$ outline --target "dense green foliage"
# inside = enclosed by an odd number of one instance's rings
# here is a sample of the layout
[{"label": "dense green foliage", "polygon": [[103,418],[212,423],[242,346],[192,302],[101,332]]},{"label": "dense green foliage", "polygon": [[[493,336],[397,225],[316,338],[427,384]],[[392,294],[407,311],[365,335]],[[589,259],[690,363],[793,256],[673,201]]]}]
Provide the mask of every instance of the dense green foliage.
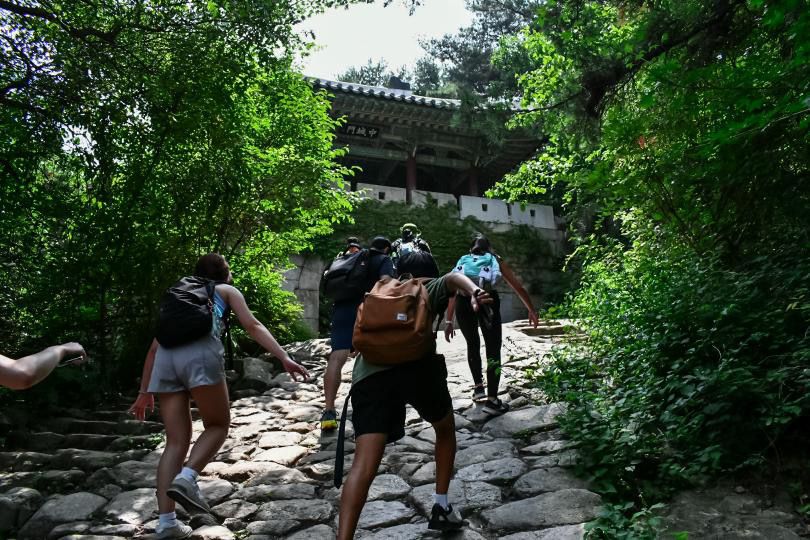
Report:
[{"label": "dense green foliage", "polygon": [[336,74],[335,78],[340,81],[376,86],[387,87],[393,77],[407,82],[415,94],[435,97],[456,98],[458,94],[456,86],[448,81],[441,65],[429,57],[424,57],[417,60],[413,67],[402,66],[393,71],[384,60],[373,61],[370,57],[364,65],[350,67],[346,71]]},{"label": "dense green foliage", "polygon": [[[803,0],[694,0],[679,2],[574,1],[546,2],[526,30],[503,38],[494,59],[501,70],[513,69],[526,110],[514,123],[544,133],[550,141],[540,154],[499,185],[494,194],[520,201],[540,196],[551,188],[564,191],[566,211],[590,234],[580,235],[575,259],[584,263],[582,285],[570,300],[570,314],[581,320],[588,342],[559,351],[556,361],[539,381],[552,397],[572,404],[564,426],[581,445],[582,466],[603,493],[638,503],[622,509],[630,513],[661,498],[671,488],[703,479],[708,474],[754,464],[785,450],[784,443],[810,414],[810,220],[806,211],[810,202],[810,10]],[[615,530],[602,530],[602,536],[614,537]]]},{"label": "dense green foliage", "polygon": [[131,376],[138,373],[149,340],[160,291],[180,276],[189,274],[198,254],[217,250],[230,259],[236,282],[258,315],[282,340],[293,338],[297,307],[290,294],[281,292],[277,269],[287,264],[287,255],[307,247],[312,237],[328,231],[351,207],[339,189],[345,170],[336,163],[328,101],[289,68],[300,45],[291,25],[317,8],[337,3],[199,1],[49,3],[0,3],[0,161],[0,283],[0,350],[12,356],[60,340],[81,340],[106,376]]},{"label": "dense green foliage", "polygon": [[[365,65],[355,66],[335,76],[338,80],[385,87],[391,77],[395,76],[410,83],[412,89],[415,93],[426,96],[463,99],[467,108],[477,108],[491,96],[501,97],[507,93],[516,94],[518,90],[514,74],[516,57],[512,57],[513,64],[504,69],[491,61],[502,38],[516,33],[532,22],[537,9],[542,2],[538,0],[466,0],[466,7],[473,15],[472,22],[455,33],[420,42],[425,54],[411,66],[402,66],[393,71],[382,58],[376,61],[370,58]],[[417,9],[422,0],[403,0],[401,4]],[[503,129],[503,121],[498,126],[488,125],[487,131]]]}]

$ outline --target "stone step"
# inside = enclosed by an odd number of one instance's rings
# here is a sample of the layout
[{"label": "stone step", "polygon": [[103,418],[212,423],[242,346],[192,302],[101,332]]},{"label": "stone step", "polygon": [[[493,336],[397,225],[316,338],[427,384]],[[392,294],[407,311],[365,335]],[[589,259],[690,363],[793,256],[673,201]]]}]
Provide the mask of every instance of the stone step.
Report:
[{"label": "stone step", "polygon": [[529,336],[535,337],[536,336],[558,336],[575,331],[576,330],[573,326],[567,325],[542,325],[535,328],[531,326],[520,327],[516,327],[515,330],[519,331]]},{"label": "stone step", "polygon": [[88,420],[107,421],[111,421],[115,422],[132,419],[132,415],[126,412],[128,406],[126,407],[122,407],[121,410],[94,411],[87,417],[82,419]]},{"label": "stone step", "polygon": [[122,462],[138,459],[149,453],[150,449],[142,448],[126,449],[122,451],[112,452],[73,448],[62,448],[51,453],[29,452],[0,452],[0,470],[19,472],[36,472],[47,468],[62,469],[79,469],[89,472],[102,468],[109,467]]},{"label": "stone step", "polygon": [[87,420],[83,420],[72,418],[53,418],[44,424],[53,432],[61,434],[72,434],[79,433],[113,435],[144,435],[163,431],[163,426],[160,422],[144,421],[140,421],[132,419],[117,421]]},{"label": "stone step", "polygon": [[85,481],[86,473],[77,469],[71,469],[69,470],[52,470],[29,472],[22,472],[0,473],[0,491],[6,491],[15,487],[29,487],[47,493],[68,493],[72,491],[76,491],[80,485]]},{"label": "stone step", "polygon": [[121,435],[117,434],[105,435],[93,433],[80,433],[64,435],[51,432],[28,432],[18,431],[10,433],[7,437],[7,447],[36,452],[50,452],[65,448],[76,448],[88,450],[97,450],[122,451],[139,448],[153,448],[163,439],[156,433],[140,435]]},{"label": "stone step", "polygon": [[48,468],[54,457],[50,454],[37,452],[0,452],[0,470],[6,471],[19,472],[40,471]]}]

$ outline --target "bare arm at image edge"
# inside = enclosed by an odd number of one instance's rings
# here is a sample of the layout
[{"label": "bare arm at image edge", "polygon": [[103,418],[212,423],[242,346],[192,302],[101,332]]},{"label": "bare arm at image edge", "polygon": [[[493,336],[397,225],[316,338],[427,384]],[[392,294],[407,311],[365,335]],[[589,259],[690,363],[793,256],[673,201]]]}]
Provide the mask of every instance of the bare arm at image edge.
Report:
[{"label": "bare arm at image edge", "polygon": [[0,385],[15,390],[27,389],[39,383],[49,375],[62,359],[80,356],[82,361],[86,360],[86,353],[81,345],[77,343],[65,343],[65,344],[49,347],[39,352],[16,360],[0,355]]}]

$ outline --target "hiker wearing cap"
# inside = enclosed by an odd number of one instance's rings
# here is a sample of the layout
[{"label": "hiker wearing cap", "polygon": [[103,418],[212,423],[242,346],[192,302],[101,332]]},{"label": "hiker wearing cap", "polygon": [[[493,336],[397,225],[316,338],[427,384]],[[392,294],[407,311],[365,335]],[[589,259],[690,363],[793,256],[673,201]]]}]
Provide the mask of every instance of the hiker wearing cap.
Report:
[{"label": "hiker wearing cap", "polygon": [[[433,323],[446,309],[449,298],[454,295],[463,295],[475,310],[491,301],[489,295],[461,273],[452,273],[435,279],[408,279],[379,281],[359,309],[354,332],[354,343],[359,352],[352,374],[352,388],[350,394],[355,442],[354,458],[340,499],[338,540],[347,540],[353,537],[371,485],[375,477],[387,443],[395,442],[405,435],[406,404],[413,406],[421,417],[432,425],[435,431],[435,490],[428,529],[448,531],[461,529],[464,521],[448,500],[448,489],[453,470],[456,450],[455,423],[451,397],[447,385],[447,368],[443,356],[436,354],[436,339]],[[335,465],[335,487],[342,483],[343,447],[346,404],[344,407]]]},{"label": "hiker wearing cap", "polygon": [[[513,288],[528,310],[528,318],[536,328],[538,321],[537,313],[528,294],[509,267],[494,251],[487,237],[478,233],[471,243],[469,253],[461,257],[454,268],[454,272],[463,273],[492,295],[493,303],[485,309],[474,311],[468,299],[460,298],[449,302],[445,320],[445,337],[448,342],[455,335],[454,316],[467,344],[467,352],[468,364],[474,381],[473,402],[484,402],[483,409],[485,413],[494,416],[503,414],[509,410],[509,406],[498,398],[501,364],[502,329],[499,296],[494,287],[501,277]],[[480,347],[479,327],[484,340],[487,361],[486,374],[486,388],[483,381]]]},{"label": "hiker wearing cap", "polygon": [[396,263],[397,259],[406,254],[416,250],[422,251],[430,253],[431,251],[429,244],[421,237],[421,232],[415,223],[405,223],[400,228],[400,237],[393,242],[391,249],[392,257]]},{"label": "hiker wearing cap", "polygon": [[398,275],[410,274],[414,277],[424,277],[437,278],[440,274],[439,270],[432,255],[429,244],[422,238],[419,228],[414,223],[404,223],[400,229],[401,236],[392,245],[392,258]]},{"label": "hiker wearing cap", "polygon": [[359,242],[359,238],[351,236],[347,238],[347,244],[343,254],[353,254],[361,251],[362,247]]},{"label": "hiker wearing cap", "polygon": [[358,306],[363,300],[364,294],[370,290],[378,280],[395,275],[393,263],[390,257],[391,243],[386,237],[378,236],[373,239],[369,249],[355,252],[348,252],[352,247],[351,241],[343,258],[347,265],[353,265],[342,278],[350,281],[357,275],[362,282],[356,288],[348,281],[339,282],[330,280],[330,272],[325,273],[324,282],[324,292],[328,295],[333,288],[340,294],[335,300],[332,311],[330,332],[332,351],[329,356],[326,371],[324,375],[324,390],[325,404],[321,419],[322,432],[337,429],[337,418],[335,401],[341,380],[341,371],[352,349],[352,335]]}]

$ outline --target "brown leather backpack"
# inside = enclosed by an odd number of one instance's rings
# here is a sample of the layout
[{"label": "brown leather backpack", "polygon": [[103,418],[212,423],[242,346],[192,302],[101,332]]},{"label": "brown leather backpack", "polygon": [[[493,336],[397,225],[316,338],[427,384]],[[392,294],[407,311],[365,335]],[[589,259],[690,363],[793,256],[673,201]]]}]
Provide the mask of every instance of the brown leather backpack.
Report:
[{"label": "brown leather backpack", "polygon": [[365,360],[373,364],[394,365],[422,359],[431,352],[435,346],[435,337],[432,331],[427,291],[424,284],[427,279],[410,279],[403,281],[391,279],[386,281],[378,281],[366,296],[364,302],[359,306],[353,333],[353,347],[362,354]]}]

